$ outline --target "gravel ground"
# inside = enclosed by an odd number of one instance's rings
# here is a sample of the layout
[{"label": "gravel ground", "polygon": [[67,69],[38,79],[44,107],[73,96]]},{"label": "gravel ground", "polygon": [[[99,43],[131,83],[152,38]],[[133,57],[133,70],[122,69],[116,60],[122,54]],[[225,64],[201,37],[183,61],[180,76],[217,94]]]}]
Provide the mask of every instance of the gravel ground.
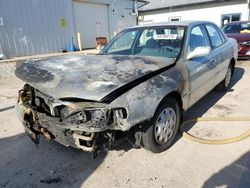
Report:
[{"label": "gravel ground", "polygon": [[[23,82],[13,76],[8,78],[0,79],[0,187],[63,187],[71,187],[75,188],[84,187],[90,188],[95,187],[111,188],[122,187],[146,187],[165,188],[169,187],[178,188],[182,187],[189,188],[233,187],[235,188],[250,187],[250,138],[237,143],[222,145],[206,145],[195,143],[180,137],[171,149],[159,154],[154,154],[143,149],[133,149],[127,142],[107,153],[103,153],[93,161],[88,153],[65,147],[53,141],[47,141],[42,137],[41,142],[37,148],[30,140],[24,132],[23,128],[15,113],[14,104],[16,100],[17,91],[22,87]],[[230,90],[226,93],[211,92],[189,110],[186,115],[194,117],[229,116],[249,116],[250,97],[249,99],[250,88],[249,84],[250,80],[250,61],[238,64],[230,86]],[[209,123],[201,122],[190,128],[190,133],[212,139],[217,139],[236,135],[243,132],[250,127],[249,123],[226,122],[216,123]]]},{"label": "gravel ground", "polygon": [[0,79],[8,78],[12,76],[14,76],[14,74],[16,63],[14,62],[8,63],[10,62],[5,62],[7,63],[0,63]]},{"label": "gravel ground", "polygon": [[2,60],[2,63],[0,60],[0,79],[8,78],[14,76],[15,67],[16,63],[15,61],[22,61],[26,59],[30,59],[43,58],[55,56],[61,55],[74,54],[80,54],[84,55],[88,54],[89,55],[93,55],[99,53],[99,50],[93,49],[88,49],[90,50],[81,51],[81,52],[63,53],[64,54],[60,53],[43,54],[31,56],[19,57],[12,59],[8,62],[10,60]]}]

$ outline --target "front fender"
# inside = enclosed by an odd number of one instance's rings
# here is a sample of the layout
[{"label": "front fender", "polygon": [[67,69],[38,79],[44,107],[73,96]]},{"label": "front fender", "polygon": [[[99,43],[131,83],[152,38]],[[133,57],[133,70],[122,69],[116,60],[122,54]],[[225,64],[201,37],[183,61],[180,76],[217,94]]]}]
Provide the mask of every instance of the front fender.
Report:
[{"label": "front fender", "polygon": [[126,108],[128,112],[128,116],[127,119],[128,123],[131,127],[139,123],[149,119],[153,117],[156,110],[159,104],[165,96],[174,91],[181,93],[184,83],[184,79],[180,71],[174,68],[166,71],[138,85],[125,93],[111,103],[109,104],[112,106],[121,106]]}]

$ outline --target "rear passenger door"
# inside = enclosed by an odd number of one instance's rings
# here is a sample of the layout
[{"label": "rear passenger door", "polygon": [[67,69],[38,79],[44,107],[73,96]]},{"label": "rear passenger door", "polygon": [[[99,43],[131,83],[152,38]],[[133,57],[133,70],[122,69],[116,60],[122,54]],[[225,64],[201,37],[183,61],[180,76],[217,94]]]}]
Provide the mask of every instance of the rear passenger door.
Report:
[{"label": "rear passenger door", "polygon": [[221,32],[218,27],[212,24],[205,24],[205,27],[209,37],[212,49],[211,54],[211,62],[216,66],[216,70],[214,80],[215,81],[214,86],[215,86],[225,78],[226,72],[229,65],[230,60],[228,56],[227,55],[229,50],[226,44],[226,40],[222,33]]}]

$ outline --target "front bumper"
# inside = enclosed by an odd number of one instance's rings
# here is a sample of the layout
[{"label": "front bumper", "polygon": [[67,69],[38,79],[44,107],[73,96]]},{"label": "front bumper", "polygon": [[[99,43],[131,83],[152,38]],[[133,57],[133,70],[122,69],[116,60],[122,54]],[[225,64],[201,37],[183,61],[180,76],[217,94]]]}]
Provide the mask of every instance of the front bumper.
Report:
[{"label": "front bumper", "polygon": [[125,108],[115,107],[111,108],[105,104],[94,102],[70,102],[54,99],[33,89],[33,88],[26,84],[23,89],[19,91],[19,95],[16,107],[17,114],[22,123],[27,133],[37,145],[39,142],[39,137],[42,133],[47,139],[52,139],[65,146],[77,148],[86,151],[93,151],[104,148],[107,148],[107,145],[111,145],[111,141],[113,141],[113,135],[115,130],[127,131],[130,126],[127,121],[127,111]]},{"label": "front bumper", "polygon": [[69,147],[73,147],[85,151],[90,151],[88,152],[95,151],[99,147],[98,143],[99,135],[101,133],[95,132],[90,132],[75,130],[70,129],[70,128],[65,126],[56,119],[58,118],[48,117],[44,114],[35,111],[30,108],[23,105],[17,102],[16,107],[17,114],[20,120],[21,120],[26,132],[37,145],[39,142],[39,138],[40,134],[44,135],[46,139],[51,139],[65,146]]}]

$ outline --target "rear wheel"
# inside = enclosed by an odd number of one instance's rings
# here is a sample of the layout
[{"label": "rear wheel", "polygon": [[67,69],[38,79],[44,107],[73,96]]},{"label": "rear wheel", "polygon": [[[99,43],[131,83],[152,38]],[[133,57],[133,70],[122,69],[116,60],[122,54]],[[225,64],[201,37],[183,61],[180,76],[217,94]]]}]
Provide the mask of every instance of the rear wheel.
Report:
[{"label": "rear wheel", "polygon": [[164,100],[157,109],[153,119],[152,122],[151,126],[146,129],[142,136],[142,143],[143,145],[146,149],[151,151],[157,153],[161,152],[169,148],[174,142],[179,128],[180,120],[180,107],[178,102],[173,98],[166,98],[168,99]]},{"label": "rear wheel", "polygon": [[216,90],[216,91],[223,92],[227,91],[228,90],[232,75],[233,68],[231,63],[230,66],[229,66],[225,77],[223,81],[217,85]]}]

